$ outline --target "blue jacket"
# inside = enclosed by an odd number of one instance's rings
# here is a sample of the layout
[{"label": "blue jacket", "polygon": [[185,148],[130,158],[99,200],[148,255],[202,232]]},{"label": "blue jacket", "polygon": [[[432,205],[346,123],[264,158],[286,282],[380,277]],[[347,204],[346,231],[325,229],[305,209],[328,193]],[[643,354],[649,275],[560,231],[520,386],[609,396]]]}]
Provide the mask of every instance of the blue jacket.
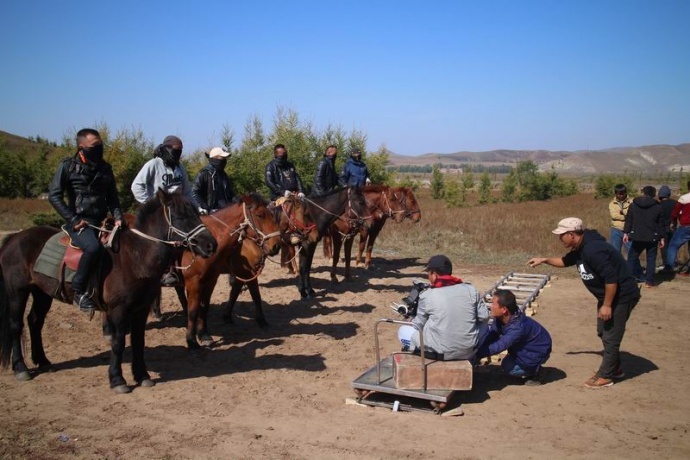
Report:
[{"label": "blue jacket", "polygon": [[368,169],[365,163],[361,161],[356,161],[350,157],[344,165],[340,177],[341,182],[347,186],[354,186],[361,187],[365,185],[366,181],[369,177]]},{"label": "blue jacket", "polygon": [[477,359],[498,354],[503,351],[507,350],[509,354],[523,370],[529,374],[536,373],[539,367],[548,360],[552,349],[552,340],[547,330],[533,319],[519,312],[511,318],[509,323],[505,325],[499,320],[494,320],[486,336],[480,341]]}]

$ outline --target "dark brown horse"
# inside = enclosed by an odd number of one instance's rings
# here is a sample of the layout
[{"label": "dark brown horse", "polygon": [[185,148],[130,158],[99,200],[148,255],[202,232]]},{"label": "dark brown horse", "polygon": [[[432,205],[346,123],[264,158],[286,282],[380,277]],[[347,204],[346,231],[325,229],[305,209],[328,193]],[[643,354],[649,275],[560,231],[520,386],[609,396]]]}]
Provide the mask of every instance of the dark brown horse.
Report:
[{"label": "dark brown horse", "polygon": [[[198,338],[204,346],[211,345],[213,341],[208,329],[207,319],[211,296],[220,274],[252,277],[254,282],[263,267],[266,257],[277,254],[280,249],[280,240],[281,234],[272,214],[267,208],[267,203],[258,195],[244,196],[242,202],[222,209],[208,216],[201,218],[218,242],[218,249],[214,255],[206,259],[193,259],[186,254],[182,261],[186,294],[185,300],[184,291],[178,290],[178,296],[184,308],[186,302],[187,322],[186,342],[190,350],[199,348]],[[259,323],[266,321],[258,318]]]},{"label": "dark brown horse", "polygon": [[[200,220],[195,207],[190,200],[179,194],[168,194],[160,191],[140,208],[134,226],[121,230],[119,252],[107,251],[101,261],[103,277],[98,304],[106,313],[108,322],[112,331],[110,364],[108,372],[111,389],[119,393],[127,393],[131,391],[122,375],[122,358],[127,330],[131,332],[132,371],[135,381],[142,387],[153,386],[144,361],[145,327],[150,305],[160,289],[158,280],[182,248],[207,258],[217,249],[216,241]],[[58,281],[33,270],[34,264],[47,240],[60,230],[49,227],[34,227],[6,237],[0,252],[0,364],[7,367],[10,363],[17,380],[30,380],[31,375],[24,361],[21,344],[24,312],[29,295],[34,299],[28,318],[32,349],[32,359],[40,372],[52,369],[44,351],[41,333],[45,318],[58,291]],[[64,300],[70,302],[73,295],[71,286],[67,285]]]},{"label": "dark brown horse", "polygon": [[349,187],[342,189],[338,189],[324,196],[305,198],[306,210],[314,226],[313,230],[309,233],[309,237],[301,243],[302,247],[299,254],[299,271],[298,288],[302,299],[310,299],[314,297],[315,293],[311,286],[310,273],[316,247],[321,238],[327,234],[329,228],[336,220],[340,220],[352,227],[369,225],[366,204],[362,191],[358,188]]},{"label": "dark brown horse", "polygon": [[351,274],[350,266],[352,247],[355,235],[360,233],[360,242],[367,237],[371,238],[373,229],[376,233],[374,239],[388,218],[393,218],[396,222],[400,222],[404,219],[406,210],[403,206],[403,198],[404,194],[401,188],[394,188],[384,185],[369,185],[362,188],[366,203],[370,222],[369,226],[363,226],[355,228],[349,226],[343,221],[335,221],[329,229],[329,235],[324,237],[323,246],[324,257],[332,258],[331,280],[337,283],[336,267],[339,260],[341,248],[344,244],[345,279],[351,279]]}]

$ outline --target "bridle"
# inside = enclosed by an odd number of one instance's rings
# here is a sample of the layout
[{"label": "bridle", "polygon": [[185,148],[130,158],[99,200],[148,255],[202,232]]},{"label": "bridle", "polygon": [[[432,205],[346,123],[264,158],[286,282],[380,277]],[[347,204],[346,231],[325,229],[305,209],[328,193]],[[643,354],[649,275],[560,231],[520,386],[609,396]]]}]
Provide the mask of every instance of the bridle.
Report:
[{"label": "bridle", "polygon": [[287,219],[290,233],[296,233],[301,241],[304,241],[308,236],[308,235],[316,226],[315,224],[307,225],[303,222],[298,220],[294,217],[291,217],[290,210],[288,203],[293,204],[292,200],[287,200],[280,205],[283,212]]},{"label": "bridle", "polygon": [[399,212],[404,212],[404,218],[408,218],[412,219],[413,216],[417,214],[421,214],[421,210],[419,209],[415,211],[410,211],[407,207],[406,203],[407,199],[407,193],[403,191],[402,193],[402,197],[400,200],[400,202],[404,210],[405,211],[396,211]]},{"label": "bridle", "polygon": [[[203,232],[208,230],[206,226],[202,223],[188,232],[185,232],[175,227],[172,223],[172,215],[171,206],[167,205],[163,205],[163,211],[165,219],[168,225],[167,238],[166,240],[157,238],[147,234],[135,228],[129,228],[133,233],[143,238],[178,248],[191,249],[198,246],[194,239],[198,235]],[[182,240],[174,240],[172,239],[174,235],[182,237]]]},{"label": "bridle", "polygon": [[[252,213],[248,213],[246,204],[243,201],[242,205],[244,220],[239,224],[237,228],[232,231],[229,236],[239,235],[238,242],[241,243],[245,238],[253,242],[261,251],[262,255],[260,263],[255,268],[256,273],[250,279],[245,279],[235,276],[235,278],[245,283],[256,279],[260,274],[263,269],[265,262],[268,255],[264,247],[265,241],[271,238],[282,235],[279,230],[268,234],[263,233],[254,222]],[[230,226],[211,213],[209,216],[226,227],[232,230]],[[249,227],[256,236],[250,236],[247,230]]]}]

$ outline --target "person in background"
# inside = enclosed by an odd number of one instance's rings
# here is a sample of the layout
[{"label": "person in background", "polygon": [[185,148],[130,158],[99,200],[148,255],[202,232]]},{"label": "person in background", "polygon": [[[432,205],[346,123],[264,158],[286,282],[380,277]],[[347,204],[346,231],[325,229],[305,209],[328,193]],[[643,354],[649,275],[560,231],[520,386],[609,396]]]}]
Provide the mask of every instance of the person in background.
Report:
[{"label": "person in background", "polygon": [[199,212],[202,214],[209,214],[217,210],[239,201],[233,190],[232,183],[225,170],[230,153],[221,147],[214,147],[207,155],[209,164],[200,170],[192,186],[192,193],[196,201],[199,205]]},{"label": "person in background", "polygon": [[[614,188],[615,197],[609,204],[609,212],[611,220],[609,242],[614,248],[620,252],[623,245],[623,233],[625,222],[625,218],[629,208],[634,198],[628,196],[628,191],[626,185],[622,184],[617,184]],[[629,250],[629,245],[626,247],[626,251]]]},{"label": "person in background", "polygon": [[[671,214],[671,225],[674,230],[673,238],[668,246],[667,257],[665,261],[667,271],[673,271],[675,268],[676,260],[678,251],[682,245],[690,241],[690,179],[687,184],[688,193],[680,196]],[[688,273],[680,273],[686,275]]]},{"label": "person in background", "polygon": [[640,256],[643,250],[646,254],[646,272],[644,280],[646,288],[652,288],[656,286],[654,281],[656,262],[657,248],[663,248],[665,243],[663,235],[664,231],[661,221],[661,205],[655,200],[656,190],[654,186],[645,186],[642,190],[643,194],[635,198],[626,216],[623,241],[625,245],[631,241],[631,245],[627,260],[629,268],[632,272],[639,263]]},{"label": "person in background", "polygon": [[665,240],[665,244],[663,248],[661,248],[662,256],[662,265],[658,268],[663,270],[666,267],[664,262],[667,258],[668,247],[674,233],[671,227],[671,216],[677,202],[675,199],[671,198],[671,190],[667,185],[663,185],[659,188],[658,195],[658,200],[661,206],[661,223],[664,229],[664,233],[663,236]]},{"label": "person in background", "polygon": [[547,330],[533,319],[524,315],[518,307],[515,295],[510,290],[498,289],[493,293],[490,313],[494,320],[484,336],[480,339],[476,360],[486,357],[496,355],[507,350],[507,354],[501,362],[501,367],[507,374],[522,379],[525,385],[532,386],[540,385],[541,381],[539,377],[541,367],[548,359],[552,350],[552,340]]},{"label": "person in background", "polygon": [[583,384],[588,388],[601,388],[613,385],[613,380],[623,378],[624,374],[620,358],[620,346],[624,335],[627,322],[632,311],[640,300],[640,291],[634,278],[620,252],[607,243],[603,236],[594,230],[585,229],[582,220],[576,217],[561,219],[556,229],[551,232],[557,235],[564,246],[569,250],[564,257],[534,257],[527,262],[530,267],[536,267],[544,263],[556,267],[576,266],[584,285],[597,300],[596,308],[597,314],[597,335],[601,338],[604,349],[602,362],[597,372]]},{"label": "person in background", "polygon": [[274,159],[265,166],[265,182],[270,191],[270,198],[273,201],[283,196],[287,197],[292,193],[296,193],[300,199],[304,198],[304,188],[300,177],[295,168],[294,164],[288,160],[288,154],[287,150],[283,144],[277,144],[274,148]]},{"label": "person in background", "polygon": [[[154,196],[159,188],[168,193],[178,191],[186,195],[199,209],[199,205],[194,198],[186,169],[180,162],[183,148],[183,144],[180,138],[170,134],[164,138],[163,142],[154,149],[154,158],[145,163],[135,178],[131,186],[132,193],[139,203],[143,203]],[[180,284],[181,278],[174,265],[161,279],[162,285],[170,287]]]},{"label": "person in background", "polygon": [[360,148],[353,148],[350,152],[350,157],[344,165],[340,177],[340,183],[346,186],[352,186],[361,187],[365,185],[371,184],[369,172],[366,164],[362,160],[362,154]]},{"label": "person in background", "polygon": [[83,251],[72,284],[74,305],[84,312],[93,313],[96,306],[87,291],[88,281],[102,253],[103,249],[98,238],[98,231],[92,226],[100,226],[109,211],[115,220],[115,227],[123,226],[122,214],[114,176],[111,165],[103,160],[103,144],[99,131],[85,127],[76,134],[77,150],[74,156],[64,159],[59,165],[49,187],[49,202],[66,222],[65,228],[69,234],[73,243]]},{"label": "person in background", "polygon": [[321,196],[333,191],[338,185],[343,186],[344,185],[336,172],[335,166],[338,150],[335,145],[329,145],[326,150],[323,157],[319,162],[315,171],[313,187],[311,191],[311,196]]}]

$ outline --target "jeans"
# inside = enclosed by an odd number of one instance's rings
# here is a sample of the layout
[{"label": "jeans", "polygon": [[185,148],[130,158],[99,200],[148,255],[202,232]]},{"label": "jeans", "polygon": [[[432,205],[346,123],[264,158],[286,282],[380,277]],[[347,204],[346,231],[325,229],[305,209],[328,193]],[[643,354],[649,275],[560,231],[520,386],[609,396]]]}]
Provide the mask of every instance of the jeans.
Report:
[{"label": "jeans", "polygon": [[512,376],[517,377],[530,377],[525,370],[520,367],[510,355],[506,355],[502,361],[501,364],[503,371]]},{"label": "jeans", "polygon": [[[613,311],[611,319],[607,321],[597,318],[597,335],[601,338],[604,348],[603,358],[597,376],[609,379],[614,375],[616,368],[620,366],[620,347],[625,331],[627,321],[632,311],[639,301],[639,297],[631,301],[625,302],[619,302],[613,305]],[[601,307],[602,301],[597,304],[597,308]]]},{"label": "jeans", "polygon": [[690,241],[690,226],[683,226],[677,228],[674,233],[672,238],[668,246],[667,255],[665,261],[665,266],[673,268],[675,265],[678,251],[682,245],[689,241]]},{"label": "jeans", "polygon": [[80,248],[83,252],[79,262],[78,268],[72,282],[72,287],[74,291],[82,294],[86,292],[88,282],[102,251],[102,247],[98,239],[96,230],[89,227],[85,228],[79,233],[71,229],[68,223],[68,231],[74,245]]},{"label": "jeans", "polygon": [[[615,248],[619,253],[623,246],[623,239],[624,231],[611,227],[610,229],[609,244]],[[637,277],[641,277],[643,273],[641,265],[638,260],[636,264],[630,268],[633,275]],[[625,245],[625,249],[628,256],[629,257],[631,246],[631,240]]]},{"label": "jeans", "polygon": [[630,270],[634,273],[635,267],[640,265],[640,256],[643,251],[646,253],[646,269],[645,280],[647,284],[654,284],[655,268],[656,268],[657,242],[651,242],[633,241],[630,248],[627,263]]}]

